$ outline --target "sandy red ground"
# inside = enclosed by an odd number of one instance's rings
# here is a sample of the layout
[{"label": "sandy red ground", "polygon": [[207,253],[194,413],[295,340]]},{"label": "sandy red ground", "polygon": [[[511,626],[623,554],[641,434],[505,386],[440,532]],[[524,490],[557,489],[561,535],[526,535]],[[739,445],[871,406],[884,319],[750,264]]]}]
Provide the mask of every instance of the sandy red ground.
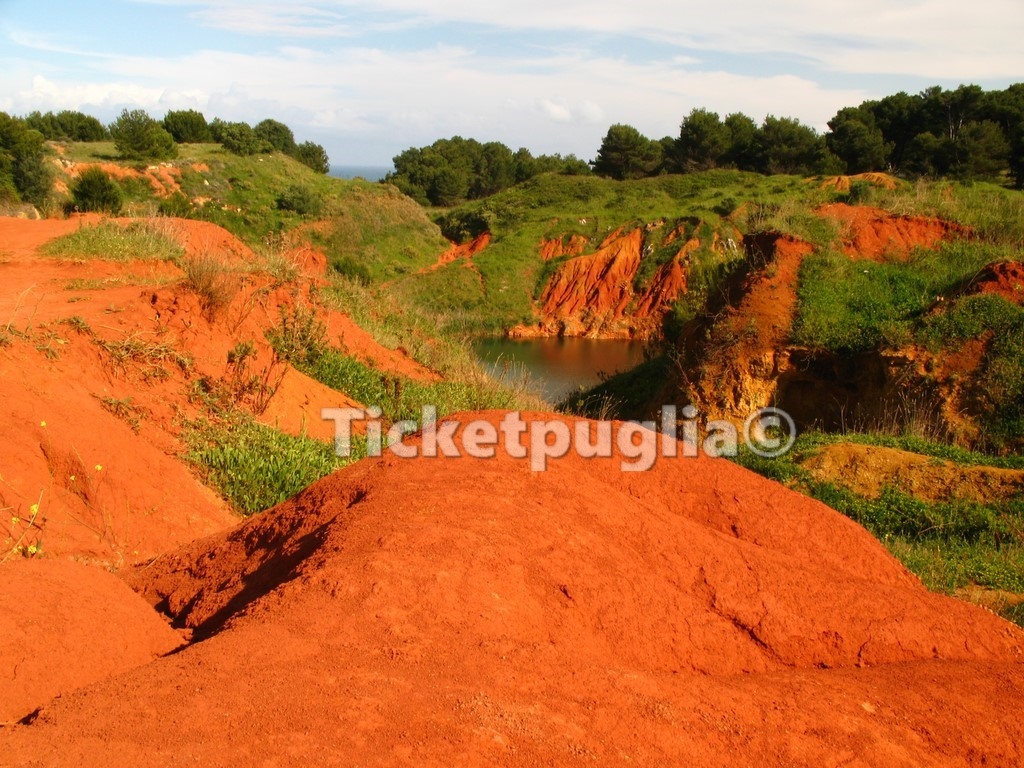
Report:
[{"label": "sandy red ground", "polygon": [[[150,602],[195,634],[187,649],[45,703],[30,723],[0,730],[1,751],[12,766],[140,764],[409,765],[1017,765],[1023,757],[1024,633],[985,610],[927,592],[859,526],[817,503],[717,458],[661,460],[647,473],[621,473],[617,458],[584,460],[570,455],[540,474],[500,451],[494,459],[369,459],[325,479],[267,514],[127,572],[124,578]],[[497,423],[501,413],[465,415]]]}]

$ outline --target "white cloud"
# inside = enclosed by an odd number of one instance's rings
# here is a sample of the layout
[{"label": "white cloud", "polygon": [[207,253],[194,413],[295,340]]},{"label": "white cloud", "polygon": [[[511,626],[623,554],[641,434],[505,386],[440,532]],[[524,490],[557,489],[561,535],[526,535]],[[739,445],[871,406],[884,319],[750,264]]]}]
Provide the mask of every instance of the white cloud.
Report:
[{"label": "white cloud", "polygon": [[563,104],[556,103],[546,98],[541,98],[538,103],[541,112],[553,121],[567,123],[572,121],[573,117],[572,111]]},{"label": "white cloud", "polygon": [[83,83],[37,76],[30,91],[20,90],[14,110],[71,108],[84,103],[111,108],[131,102],[158,116],[169,108],[197,108],[226,119],[254,122],[269,116],[285,121],[303,137],[303,127],[319,132],[332,156],[339,156],[352,141],[378,145],[382,160],[409,146],[456,134],[549,152],[592,157],[610,123],[627,122],[653,138],[676,133],[681,118],[697,105],[725,113],[742,109],[759,121],[768,112],[791,114],[819,127],[840,107],[863,99],[861,92],[829,91],[808,80],[794,76],[759,77],[691,70],[669,61],[637,65],[619,58],[562,56],[495,59],[458,48],[440,47],[410,53],[346,48],[324,52],[292,47],[267,55],[204,51],[175,58],[112,57],[98,64],[109,76]]},{"label": "white cloud", "polygon": [[1024,26],[1024,6],[1017,0],[974,0],[967,7],[959,0],[834,0],[826,4],[817,0],[734,0],[683,4],[666,0],[632,0],[628,3],[586,0],[501,0],[484,3],[472,0],[312,0],[296,5],[251,4],[242,0],[156,0],[201,9],[193,12],[203,22],[226,29],[285,35],[347,35],[346,14],[408,24],[473,24],[502,30],[542,30],[643,38],[677,45],[681,48],[748,54],[775,54],[806,57],[822,66],[850,73],[892,73],[937,78],[978,79],[1019,76],[1024,70],[1024,47],[1019,44],[1020,31]]},{"label": "white cloud", "polygon": [[121,105],[139,106],[158,116],[170,108],[197,108],[225,119],[255,122],[268,116],[288,122],[302,139],[309,131],[338,159],[355,150],[373,153],[372,162],[383,161],[405,148],[456,134],[549,152],[592,157],[610,123],[629,123],[653,138],[676,134],[681,119],[695,106],[723,113],[742,111],[759,121],[767,114],[794,116],[821,130],[838,108],[900,89],[902,85],[880,93],[833,84],[855,82],[831,73],[900,73],[956,83],[1024,74],[1024,49],[1016,39],[1024,20],[1024,6],[1017,0],[975,0],[968,9],[950,0],[837,0],[831,4],[793,0],[764,4],[749,0],[681,5],[660,0],[633,0],[629,3],[534,0],[481,3],[477,0],[303,0],[297,3],[244,3],[240,0],[135,0],[141,4],[174,5],[186,31],[203,27],[201,50],[185,35],[165,41],[166,54],[124,56],[117,37],[87,44],[53,20],[6,34],[20,58],[0,53],[0,108],[15,112],[92,106],[107,120]]},{"label": "white cloud", "polygon": [[251,35],[268,35],[284,37],[336,37],[347,36],[352,33],[352,28],[346,21],[344,15],[325,7],[317,7],[313,5],[296,5],[281,2],[274,4],[254,4],[212,3],[201,10],[192,13],[191,17],[201,25]]}]

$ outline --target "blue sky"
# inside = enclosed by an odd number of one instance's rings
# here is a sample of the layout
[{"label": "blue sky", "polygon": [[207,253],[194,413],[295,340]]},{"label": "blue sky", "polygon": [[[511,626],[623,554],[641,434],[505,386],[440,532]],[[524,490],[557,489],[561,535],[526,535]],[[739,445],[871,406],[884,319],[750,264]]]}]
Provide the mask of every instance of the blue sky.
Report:
[{"label": "blue sky", "polygon": [[235,0],[113,0],[103,3],[65,0],[0,0],[0,109],[13,114],[75,108],[110,122],[124,107],[143,108],[159,119],[168,109],[197,108],[207,116],[254,123],[270,116],[291,125],[298,139],[323,143],[334,164],[386,165],[400,151],[454,135],[501,141],[513,148],[593,158],[609,125],[627,122],[652,138],[678,134],[679,121],[695,106],[722,113],[742,111],[759,121],[767,114],[793,116],[821,130],[838,108],[903,90],[914,93],[934,84],[950,87],[969,82],[996,89],[1024,79],[1024,4],[1019,0],[814,0],[688,2],[657,0],[516,0],[306,0],[270,3]]}]

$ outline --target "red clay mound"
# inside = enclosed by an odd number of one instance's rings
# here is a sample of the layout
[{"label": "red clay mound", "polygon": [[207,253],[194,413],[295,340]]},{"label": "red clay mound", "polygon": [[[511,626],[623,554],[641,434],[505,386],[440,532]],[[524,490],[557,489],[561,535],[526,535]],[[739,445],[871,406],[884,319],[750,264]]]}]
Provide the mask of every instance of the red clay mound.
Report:
[{"label": "red clay mound", "polygon": [[971,280],[969,285],[962,291],[966,294],[996,294],[1016,304],[1024,304],[1024,263],[1017,261],[1010,261],[990,264]]},{"label": "red clay mound", "polygon": [[0,566],[0,723],[18,720],[54,697],[146,663],[183,645],[181,637],[118,578],[100,569],[66,561],[44,561],[16,558]]},{"label": "red clay mound", "polygon": [[[495,458],[400,459],[390,454],[342,470],[267,513],[132,572],[129,580],[152,602],[207,639],[165,659],[54,701],[32,724],[0,731],[0,752],[12,765],[107,766],[113,754],[124,764],[305,764],[370,765],[910,765],[1018,764],[1023,756],[1024,633],[987,612],[926,591],[861,528],[828,508],[722,460],[661,458],[650,472],[621,473],[619,457],[585,460],[571,453],[539,473],[499,449]],[[477,414],[495,426],[502,413]]]},{"label": "red clay mound", "polygon": [[819,215],[835,220],[841,226],[841,236],[847,255],[870,259],[907,257],[917,247],[934,248],[944,239],[969,234],[961,225],[932,218],[916,216],[897,216],[880,209],[867,206],[852,206],[838,203],[823,206],[817,210]]},{"label": "red clay mound", "polygon": [[573,234],[566,237],[551,239],[542,239],[539,245],[539,252],[544,261],[565,256],[575,257],[583,254],[588,243],[587,237],[579,234]]}]

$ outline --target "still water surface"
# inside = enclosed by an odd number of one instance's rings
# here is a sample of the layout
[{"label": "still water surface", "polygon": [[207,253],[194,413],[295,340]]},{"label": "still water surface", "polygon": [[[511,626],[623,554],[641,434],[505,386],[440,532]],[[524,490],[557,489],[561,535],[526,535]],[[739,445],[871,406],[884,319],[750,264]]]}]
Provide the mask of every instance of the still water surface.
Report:
[{"label": "still water surface", "polygon": [[595,385],[601,381],[602,376],[625,371],[643,362],[644,343],[635,341],[614,339],[553,338],[529,339],[485,338],[474,343],[476,355],[486,364],[493,375],[515,382],[524,372],[529,375],[533,390],[553,404],[574,391]]}]

